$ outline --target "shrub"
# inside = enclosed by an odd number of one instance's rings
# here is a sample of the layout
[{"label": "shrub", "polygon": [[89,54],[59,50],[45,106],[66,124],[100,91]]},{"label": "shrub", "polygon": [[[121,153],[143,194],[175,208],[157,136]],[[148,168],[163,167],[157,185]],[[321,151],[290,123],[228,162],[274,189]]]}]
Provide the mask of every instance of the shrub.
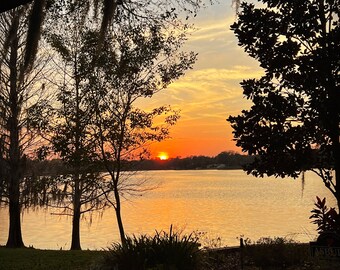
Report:
[{"label": "shrub", "polygon": [[214,236],[209,235],[208,232],[195,230],[192,233],[193,238],[197,240],[199,242],[200,246],[200,248],[204,250],[209,249],[215,249],[225,247],[222,242],[222,238],[219,236],[214,237]]},{"label": "shrub", "polygon": [[293,240],[280,237],[271,238],[269,237],[263,237],[254,243],[248,242],[244,249],[244,253],[247,259],[254,265],[263,269],[278,268],[286,269],[291,266],[296,265],[303,264],[305,260],[309,257],[308,250],[302,245],[298,243]]},{"label": "shrub", "polygon": [[320,234],[324,232],[328,232],[330,231],[339,233],[340,229],[340,220],[339,215],[335,209],[336,208],[329,208],[326,204],[326,198],[323,198],[322,200],[318,197],[316,197],[317,200],[315,204],[315,208],[310,212],[314,213],[309,218],[314,220],[311,222],[315,224],[319,227],[317,229],[319,233]]},{"label": "shrub", "polygon": [[189,235],[180,235],[182,233],[174,232],[171,225],[169,233],[164,231],[158,232],[153,236],[144,235],[127,237],[125,246],[119,243],[114,244],[109,248],[109,252],[106,254],[100,269],[129,270],[189,270],[197,268],[199,260],[199,248],[198,239]]}]

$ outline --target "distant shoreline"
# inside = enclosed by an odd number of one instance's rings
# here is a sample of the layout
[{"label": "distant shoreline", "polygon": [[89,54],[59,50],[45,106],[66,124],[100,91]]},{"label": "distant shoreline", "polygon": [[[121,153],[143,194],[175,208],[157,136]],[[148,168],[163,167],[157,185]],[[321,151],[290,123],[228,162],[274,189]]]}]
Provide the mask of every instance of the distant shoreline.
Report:
[{"label": "distant shoreline", "polygon": [[[200,156],[194,156],[183,158],[178,157],[165,160],[155,159],[121,161],[121,171],[145,171],[168,170],[234,170],[243,169],[244,165],[251,163],[253,161],[254,157],[231,152],[223,152],[214,157]],[[50,160],[45,160],[41,161],[37,160],[28,160],[27,175],[59,175],[72,174],[72,170],[60,159],[54,159]],[[99,161],[92,165],[96,168],[94,170],[98,172],[102,172],[106,171],[104,165]]]}]

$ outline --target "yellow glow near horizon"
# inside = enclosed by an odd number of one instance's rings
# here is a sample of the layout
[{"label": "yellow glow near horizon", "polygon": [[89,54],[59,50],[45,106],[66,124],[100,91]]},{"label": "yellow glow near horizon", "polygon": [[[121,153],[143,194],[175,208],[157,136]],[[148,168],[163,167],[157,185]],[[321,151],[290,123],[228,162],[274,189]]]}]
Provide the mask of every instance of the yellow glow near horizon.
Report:
[{"label": "yellow glow near horizon", "polygon": [[158,152],[160,153],[156,156],[161,160],[165,160],[169,159],[169,157],[168,153],[164,152]]},{"label": "yellow glow near horizon", "polygon": [[195,25],[196,29],[189,37],[182,51],[193,51],[198,53],[198,59],[192,70],[188,70],[184,76],[175,81],[166,89],[155,94],[152,99],[141,100],[137,105],[144,109],[151,109],[163,105],[170,105],[173,109],[180,110],[180,118],[174,127],[170,127],[170,139],[150,145],[150,153],[158,159],[158,154],[163,151],[168,153],[172,158],[204,155],[205,156],[215,156],[224,151],[232,151],[241,152],[241,148],[236,146],[230,123],[225,120],[231,115],[236,116],[244,110],[249,109],[252,104],[250,100],[244,99],[243,90],[239,83],[246,79],[259,78],[264,74],[257,61],[248,56],[238,44],[237,38],[229,26],[235,21],[235,10],[230,6],[231,1],[220,1],[211,6],[209,0],[201,0],[206,4],[206,8],[198,13],[196,18],[190,20]]}]

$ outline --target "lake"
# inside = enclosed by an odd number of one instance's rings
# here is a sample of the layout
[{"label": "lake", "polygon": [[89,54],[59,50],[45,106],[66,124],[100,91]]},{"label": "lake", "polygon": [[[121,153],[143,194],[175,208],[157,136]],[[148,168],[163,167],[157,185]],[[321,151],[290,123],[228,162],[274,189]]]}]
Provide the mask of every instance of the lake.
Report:
[{"label": "lake", "polygon": [[[191,171],[153,171],[141,172],[137,177],[148,179],[149,183],[157,188],[146,193],[142,196],[130,198],[123,202],[122,214],[127,234],[140,234],[145,233],[152,234],[156,230],[168,230],[171,223],[177,229],[189,233],[193,231],[206,232],[209,240],[220,236],[224,245],[233,246],[239,243],[238,237],[243,236],[255,240],[261,237],[272,236],[291,237],[304,243],[313,240],[316,236],[316,226],[310,223],[309,216],[315,200],[315,196],[327,197],[329,201],[329,206],[335,206],[335,201],[320,179],[313,173],[306,173],[304,188],[301,179],[261,178],[252,177],[240,170],[193,170]],[[69,249],[71,236],[71,218],[62,217],[51,215],[49,210],[24,212],[22,226],[24,243],[40,249]],[[83,249],[102,249],[119,240],[119,236],[113,209],[107,209],[100,215],[95,215],[91,218],[87,217],[82,221],[81,230],[81,243]],[[0,211],[0,245],[4,245],[7,239],[8,223],[8,216],[7,209],[3,207]]]}]

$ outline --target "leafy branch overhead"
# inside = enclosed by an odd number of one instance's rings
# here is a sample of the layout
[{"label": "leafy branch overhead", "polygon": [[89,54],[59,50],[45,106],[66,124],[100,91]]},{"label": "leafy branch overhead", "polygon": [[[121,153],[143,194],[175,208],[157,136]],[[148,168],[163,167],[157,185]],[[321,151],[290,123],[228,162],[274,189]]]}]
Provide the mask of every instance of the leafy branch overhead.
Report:
[{"label": "leafy branch overhead", "polygon": [[[129,20],[144,20],[151,24],[156,21],[161,21],[165,19],[164,15],[165,13],[167,18],[170,14],[173,22],[177,17],[181,10],[188,14],[195,15],[199,8],[204,6],[202,0],[192,0],[154,1],[138,1],[114,0],[90,0],[82,1],[74,0],[72,4],[76,7],[80,2],[82,7],[88,15],[92,14],[97,21],[100,22],[100,41],[97,50],[99,51],[102,43],[108,30],[111,26],[114,19],[119,17],[123,14],[129,14]],[[64,8],[68,5],[67,1],[61,0],[2,0],[0,4],[0,13],[8,12],[29,6],[30,9],[27,38],[27,46],[25,56],[25,69],[31,68],[36,56],[37,50],[42,28],[46,18],[51,13],[62,13]],[[51,24],[55,26],[55,22],[50,21]]]},{"label": "leafy branch overhead", "polygon": [[259,176],[268,175],[297,177],[301,171],[311,170],[319,175],[329,189],[337,199],[340,207],[340,147],[339,143],[340,103],[340,38],[340,24],[339,20],[340,8],[339,1],[328,0],[316,1],[282,1],[262,0],[264,6],[257,8],[254,4],[248,3],[241,4],[241,10],[238,15],[238,19],[231,27],[238,39],[240,45],[248,55],[257,60],[265,72],[261,78],[244,80],[241,84],[245,98],[249,99],[252,103],[251,107],[242,111],[239,116],[231,116],[227,119],[231,123],[237,145],[241,147],[243,151],[255,156],[255,161],[246,168],[247,172]]}]

